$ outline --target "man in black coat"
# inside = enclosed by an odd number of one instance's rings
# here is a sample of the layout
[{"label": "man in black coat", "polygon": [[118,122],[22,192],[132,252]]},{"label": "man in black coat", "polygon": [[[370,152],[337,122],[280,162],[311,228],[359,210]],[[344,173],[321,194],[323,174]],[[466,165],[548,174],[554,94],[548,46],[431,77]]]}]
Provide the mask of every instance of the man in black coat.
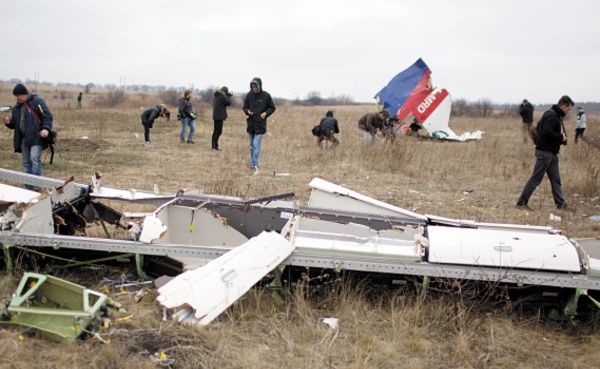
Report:
[{"label": "man in black coat", "polygon": [[267,133],[267,117],[273,114],[276,108],[270,94],[262,89],[262,79],[254,77],[250,84],[251,89],[246,96],[244,102],[243,110],[247,117],[247,132],[249,136],[250,148],[251,155],[250,168],[253,175],[258,175],[258,164],[263,134]]},{"label": "man in black coat", "polygon": [[542,181],[545,173],[547,174],[550,181],[554,200],[557,209],[567,209],[567,204],[563,197],[559,167],[559,163],[558,154],[560,150],[560,145],[567,145],[567,137],[565,133],[563,122],[563,118],[570,111],[574,104],[571,98],[565,95],[561,97],[557,104],[552,106],[549,110],[544,113],[539,124],[539,130],[535,153],[536,161],[531,177],[527,182],[517,202],[517,207],[529,209],[528,202],[530,197],[533,192]]},{"label": "man in black coat", "polygon": [[333,115],[333,111],[328,110],[325,117],[321,119],[319,126],[319,134],[317,139],[317,143],[320,148],[323,148],[322,141],[327,140],[333,143],[333,147],[339,145],[339,140],[333,136],[339,132],[338,121]]},{"label": "man in black coat", "polygon": [[532,127],[533,120],[534,106],[525,98],[522,103],[519,107],[519,113],[522,118],[523,126],[522,124],[523,139],[524,143],[529,141],[530,134]]},{"label": "man in black coat", "polygon": [[212,137],[212,150],[218,151],[221,150],[218,142],[219,138],[222,133],[223,122],[227,119],[227,107],[232,105],[231,98],[232,94],[229,92],[228,87],[224,86],[218,90],[214,93],[213,104],[213,115],[214,127]]}]

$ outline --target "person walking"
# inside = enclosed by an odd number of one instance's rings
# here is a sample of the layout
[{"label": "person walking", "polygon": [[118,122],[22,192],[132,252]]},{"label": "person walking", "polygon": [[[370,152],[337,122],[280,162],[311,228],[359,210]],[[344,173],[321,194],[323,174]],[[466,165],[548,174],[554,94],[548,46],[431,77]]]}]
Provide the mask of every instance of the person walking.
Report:
[{"label": "person walking", "polygon": [[243,110],[247,117],[247,130],[250,146],[250,170],[253,175],[257,175],[259,171],[259,158],[263,134],[267,133],[267,118],[275,112],[276,108],[270,94],[262,89],[262,79],[254,77],[250,83],[250,90],[247,94],[244,101]]},{"label": "person walking", "polygon": [[522,118],[522,124],[523,141],[524,143],[528,142],[530,137],[530,133],[532,129],[534,106],[525,98],[521,104],[520,103],[519,110],[519,114]]},{"label": "person walking", "polygon": [[317,140],[317,144],[319,148],[323,149],[323,140],[331,141],[334,147],[339,145],[339,140],[333,136],[339,132],[339,128],[337,119],[333,116],[333,111],[330,110],[326,112],[326,116],[321,119],[319,126],[319,134]]},{"label": "person walking", "polygon": [[[41,165],[41,155],[43,148],[43,140],[51,133],[53,122],[53,116],[45,101],[36,94],[29,92],[24,84],[19,83],[14,87],[13,92],[17,103],[12,108],[12,117],[3,116],[2,119],[7,128],[14,130],[13,138],[14,152],[22,154],[22,162],[26,173],[41,176],[42,172]],[[30,185],[24,185],[28,189],[33,190],[34,187]]]},{"label": "person walking", "polygon": [[77,100],[77,108],[80,109],[82,108],[82,93],[81,91],[78,95]]},{"label": "person walking", "polygon": [[223,123],[227,118],[227,107],[232,105],[231,99],[232,93],[229,92],[228,87],[224,86],[214,92],[213,107],[213,115],[214,127],[212,137],[212,150],[218,151],[222,150],[221,149],[218,142],[220,137],[222,133]]},{"label": "person walking", "polygon": [[141,116],[141,122],[144,127],[145,146],[150,147],[152,146],[150,139],[150,131],[156,118],[165,117],[168,122],[170,118],[170,113],[165,104],[160,104],[144,111]]},{"label": "person walking", "polygon": [[185,89],[183,97],[179,99],[178,110],[178,117],[181,122],[182,126],[180,134],[180,143],[186,143],[185,138],[186,128],[189,127],[189,131],[187,139],[187,144],[194,144],[193,136],[195,131],[195,125],[194,120],[196,119],[196,115],[193,110],[191,99],[193,93],[191,89]]},{"label": "person walking", "polygon": [[358,127],[360,131],[363,135],[365,140],[365,144],[367,147],[372,145],[375,139],[376,135],[382,135],[382,130],[384,126],[385,121],[389,118],[390,114],[389,110],[385,109],[377,113],[377,112],[368,113],[361,117],[358,123]]},{"label": "person walking", "polygon": [[584,132],[586,128],[586,114],[581,106],[578,106],[577,109],[578,111],[576,119],[575,140],[575,144],[579,143],[577,142],[580,136],[583,140],[584,138]]},{"label": "person walking", "polygon": [[559,99],[558,104],[553,105],[549,110],[544,113],[538,125],[539,132],[535,150],[536,162],[531,177],[527,182],[517,202],[516,207],[521,208],[530,209],[528,205],[529,198],[542,181],[545,173],[547,174],[550,181],[554,200],[557,209],[567,209],[567,204],[563,197],[559,167],[559,161],[558,156],[560,149],[560,145],[567,145],[567,137],[564,131],[563,119],[569,112],[574,104],[572,100],[569,96],[565,95]]}]

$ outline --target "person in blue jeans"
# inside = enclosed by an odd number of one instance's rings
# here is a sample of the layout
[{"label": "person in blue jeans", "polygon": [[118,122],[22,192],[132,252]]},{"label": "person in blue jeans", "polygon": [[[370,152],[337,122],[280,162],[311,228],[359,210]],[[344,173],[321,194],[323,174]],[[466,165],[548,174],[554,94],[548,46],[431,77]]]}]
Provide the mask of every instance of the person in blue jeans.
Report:
[{"label": "person in blue jeans", "polygon": [[275,112],[276,108],[270,94],[262,89],[262,79],[254,77],[250,83],[250,90],[246,96],[244,101],[243,110],[247,117],[247,131],[249,139],[250,149],[250,170],[253,175],[257,175],[259,171],[258,169],[260,150],[261,150],[262,136],[266,133],[267,123],[267,118]]},{"label": "person in blue jeans", "polygon": [[[41,155],[43,148],[43,139],[49,136],[52,129],[53,120],[53,116],[44,100],[37,95],[29,92],[23,84],[19,83],[14,87],[13,92],[17,102],[12,109],[12,117],[2,116],[3,123],[10,129],[14,129],[13,142],[15,152],[22,153],[22,161],[26,173],[41,176],[42,172],[41,167]],[[32,185],[26,185],[26,189],[33,189]]]},{"label": "person in blue jeans", "polygon": [[194,121],[196,118],[196,114],[194,113],[191,101],[192,95],[192,89],[185,89],[183,97],[179,99],[179,118],[182,124],[182,128],[180,134],[180,142],[185,144],[185,135],[187,127],[189,127],[189,132],[187,138],[187,143],[194,144],[193,136],[195,131],[195,125]]}]

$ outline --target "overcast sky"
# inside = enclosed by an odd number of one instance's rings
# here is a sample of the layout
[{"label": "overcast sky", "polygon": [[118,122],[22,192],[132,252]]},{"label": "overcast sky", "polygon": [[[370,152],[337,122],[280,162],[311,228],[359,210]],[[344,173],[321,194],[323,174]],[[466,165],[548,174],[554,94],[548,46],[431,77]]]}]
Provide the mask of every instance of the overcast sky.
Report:
[{"label": "overcast sky", "polygon": [[431,69],[433,84],[447,89],[453,97],[473,101],[486,98],[498,103],[517,103],[525,97],[536,103],[556,102],[562,94],[568,94],[577,102],[600,100],[597,92],[600,85],[600,0],[495,0],[306,0],[232,0],[210,1],[109,0],[95,1],[40,0],[20,1],[3,1],[0,25],[0,38],[3,42],[0,61],[0,79],[34,79],[37,73],[40,81],[82,83],[143,84],[203,88],[226,85],[235,92],[247,92],[252,77],[261,77],[266,90],[276,97],[304,99],[310,91],[319,91],[322,97],[347,95],[360,102],[373,102],[373,96],[397,74],[421,57]]}]

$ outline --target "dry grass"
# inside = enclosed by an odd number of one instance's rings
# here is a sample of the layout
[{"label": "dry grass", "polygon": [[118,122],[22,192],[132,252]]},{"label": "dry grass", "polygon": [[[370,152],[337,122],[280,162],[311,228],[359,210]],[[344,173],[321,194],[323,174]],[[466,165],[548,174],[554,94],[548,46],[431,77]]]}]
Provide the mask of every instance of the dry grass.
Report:
[{"label": "dry grass", "polygon": [[[45,176],[65,179],[74,174],[78,182],[88,182],[93,172],[103,172],[106,185],[151,189],[154,183],[167,192],[184,188],[247,198],[292,191],[303,204],[311,193],[306,183],[316,176],[416,212],[483,221],[556,226],[569,236],[599,237],[600,224],[589,221],[586,217],[600,214],[600,153],[597,115],[589,114],[587,134],[591,143],[568,144],[560,154],[563,187],[568,203],[577,209],[574,213],[562,213],[562,222],[550,222],[549,214],[556,213],[547,179],[530,200],[534,210],[524,213],[513,206],[534,165],[533,144],[522,144],[519,120],[463,118],[451,121],[451,128],[458,133],[480,129],[486,132],[482,141],[458,143],[400,137],[397,143],[381,142],[366,150],[356,127],[359,116],[372,110],[373,106],[333,107],[341,128],[339,148],[319,151],[310,130],[328,108],[283,106],[269,121],[269,134],[264,137],[260,163],[261,175],[253,177],[248,171],[249,155],[245,124],[239,105],[230,108],[221,142],[223,152],[211,152],[212,119],[210,109],[203,109],[196,130],[196,145],[179,144],[179,122],[158,120],[151,134],[154,149],[144,149],[140,107],[161,103],[156,95],[132,96],[128,108],[94,109],[94,100],[104,92],[84,96],[84,110],[75,110],[76,91],[69,102],[56,88],[39,91],[53,110],[62,158],[55,156],[55,164],[42,167]],[[506,315],[501,309],[482,311],[468,301],[432,296],[423,301],[401,291],[387,290],[375,295],[364,285],[339,281],[317,294],[313,285],[302,286],[282,305],[261,289],[255,289],[206,329],[190,328],[161,320],[161,309],[153,301],[153,292],[136,305],[131,295],[112,296],[125,305],[134,319],[117,323],[109,346],[92,339],[67,346],[28,336],[21,342],[14,331],[0,332],[0,368],[116,368],[150,368],[158,365],[141,353],[164,349],[174,368],[393,368],[576,368],[597,366],[599,335],[583,326],[566,327],[525,316]],[[12,131],[0,130],[0,158],[3,167],[22,171],[20,155],[12,153]],[[100,278],[115,271],[83,269],[86,285],[101,290]],[[321,321],[326,317],[340,318],[340,332],[329,348],[332,333]],[[0,105],[12,104],[11,86],[0,86]],[[4,297],[10,295],[16,283],[11,278],[1,278],[0,287]],[[574,129],[574,118],[569,116],[566,123],[570,135]],[[289,177],[272,176],[273,171],[291,173]]]}]

